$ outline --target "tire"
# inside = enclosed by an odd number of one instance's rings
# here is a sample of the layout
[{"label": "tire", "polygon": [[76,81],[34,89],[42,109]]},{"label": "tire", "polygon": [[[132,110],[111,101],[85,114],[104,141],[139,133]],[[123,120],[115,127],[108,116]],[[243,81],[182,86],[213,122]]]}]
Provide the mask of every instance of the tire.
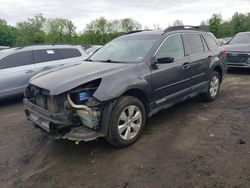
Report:
[{"label": "tire", "polygon": [[146,115],[145,108],[141,101],[138,99],[134,97],[130,96],[121,96],[123,97],[119,98],[116,104],[113,109],[110,119],[109,132],[107,138],[106,136],[107,141],[116,147],[120,147],[119,148],[128,146],[134,144],[140,136],[144,128],[146,120]]},{"label": "tire", "polygon": [[202,94],[202,98],[206,101],[209,102],[215,100],[219,93],[221,81],[220,75],[217,71],[213,71],[210,77],[209,84],[207,90],[207,92]]}]

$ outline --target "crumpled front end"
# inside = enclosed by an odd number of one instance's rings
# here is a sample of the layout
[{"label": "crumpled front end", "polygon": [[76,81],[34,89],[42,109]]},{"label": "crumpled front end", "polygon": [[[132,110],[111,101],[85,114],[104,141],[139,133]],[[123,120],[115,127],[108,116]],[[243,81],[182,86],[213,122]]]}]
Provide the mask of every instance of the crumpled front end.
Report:
[{"label": "crumpled front end", "polygon": [[93,95],[100,83],[102,79],[98,79],[61,94],[56,96],[51,96],[49,92],[41,88],[31,85],[26,88],[24,102],[25,112],[27,119],[31,122],[37,127],[48,133],[56,138],[62,138],[71,140],[76,141],[88,141],[93,140],[103,135],[98,131],[100,123],[101,113],[103,109],[104,104],[95,99]]}]

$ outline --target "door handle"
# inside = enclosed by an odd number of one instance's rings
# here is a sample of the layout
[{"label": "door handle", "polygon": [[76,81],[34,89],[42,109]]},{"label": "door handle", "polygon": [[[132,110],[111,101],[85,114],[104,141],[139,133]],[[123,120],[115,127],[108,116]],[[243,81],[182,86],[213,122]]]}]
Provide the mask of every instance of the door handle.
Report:
[{"label": "door handle", "polygon": [[190,63],[187,62],[182,65],[183,67],[183,69],[188,69],[190,67]]},{"label": "door handle", "polygon": [[28,70],[25,72],[29,74],[35,72],[32,70]]}]

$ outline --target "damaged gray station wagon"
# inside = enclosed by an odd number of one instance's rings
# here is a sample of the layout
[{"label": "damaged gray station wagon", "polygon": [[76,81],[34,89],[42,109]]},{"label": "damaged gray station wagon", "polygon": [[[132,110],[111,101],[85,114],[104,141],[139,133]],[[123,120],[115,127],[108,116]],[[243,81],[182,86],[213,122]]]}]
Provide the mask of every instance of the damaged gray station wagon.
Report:
[{"label": "damaged gray station wagon", "polygon": [[224,48],[219,47],[217,40],[211,33],[204,31],[199,27],[178,26],[169,28],[164,31],[141,31],[133,32],[117,38],[105,45],[85,62],[44,72],[32,78],[25,92],[24,102],[27,119],[37,127],[52,135],[56,138],[63,138],[78,142],[94,140],[99,137],[105,137],[109,142],[117,147],[123,147],[134,143],[139,138],[145,125],[146,119],[159,111],[197,95],[201,95],[207,101],[212,101],[217,97],[226,69]]}]

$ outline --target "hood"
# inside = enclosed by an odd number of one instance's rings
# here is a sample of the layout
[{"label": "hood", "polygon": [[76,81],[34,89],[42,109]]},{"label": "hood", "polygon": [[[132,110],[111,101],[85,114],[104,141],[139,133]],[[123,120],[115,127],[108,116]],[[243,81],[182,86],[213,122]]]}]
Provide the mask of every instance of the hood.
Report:
[{"label": "hood", "polygon": [[228,51],[243,52],[250,52],[250,44],[233,44],[231,45],[227,45],[223,47]]},{"label": "hood", "polygon": [[30,84],[34,85],[40,88],[46,89],[46,90],[50,91],[50,95],[57,95],[64,92],[72,89],[86,83],[96,79],[102,78],[108,75],[122,71],[130,67],[136,66],[136,64],[114,63],[91,62],[84,61],[80,63],[69,66],[52,69],[41,73],[37,75],[30,80]]}]

